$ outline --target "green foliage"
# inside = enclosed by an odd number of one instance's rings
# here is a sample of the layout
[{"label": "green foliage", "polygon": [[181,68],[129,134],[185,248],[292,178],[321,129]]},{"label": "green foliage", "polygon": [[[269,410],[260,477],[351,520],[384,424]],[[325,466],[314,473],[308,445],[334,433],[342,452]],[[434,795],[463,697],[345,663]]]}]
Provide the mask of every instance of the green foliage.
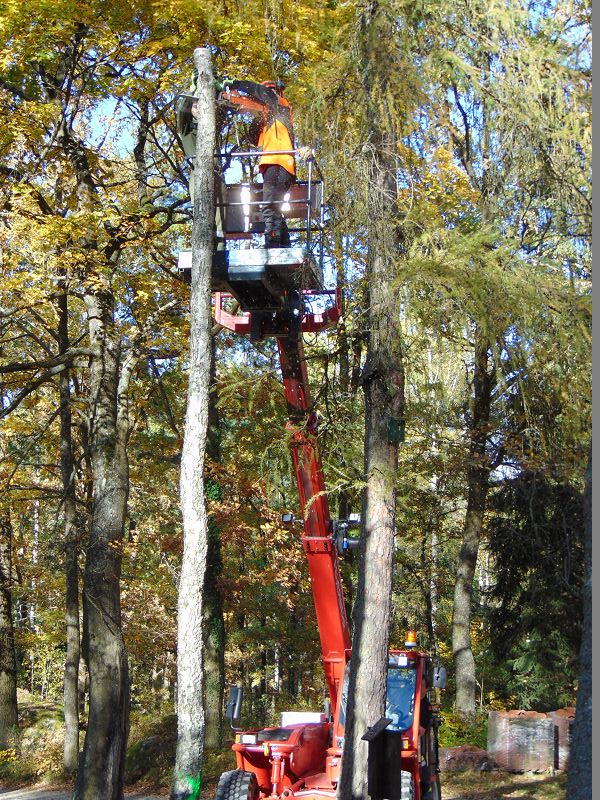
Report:
[{"label": "green foliage", "polygon": [[510,669],[505,686],[507,695],[513,695],[518,707],[549,710],[573,703],[577,671],[575,656],[579,648],[580,620],[573,610],[580,592],[583,570],[582,532],[583,525],[581,494],[572,487],[551,481],[539,473],[529,472],[504,483],[491,499],[495,514],[490,523],[489,548],[495,559],[495,584],[491,592],[490,623],[495,634],[492,647],[499,661],[505,658]]},{"label": "green foliage", "polygon": [[218,502],[222,500],[222,491],[220,486],[218,482],[212,478],[206,478],[204,487],[205,495],[208,501],[214,501]]},{"label": "green foliage", "polygon": [[12,750],[0,751],[0,779],[8,784],[31,783],[35,782],[38,776],[36,768],[37,758],[37,754],[27,757],[17,756],[16,751]]},{"label": "green foliage", "polygon": [[8,784],[28,782],[57,782],[65,779],[63,767],[63,740],[62,735],[64,720],[60,706],[21,692],[19,705],[20,717],[19,745],[16,757],[14,750],[0,751],[0,780]]},{"label": "green foliage", "polygon": [[535,629],[529,636],[515,644],[506,660],[509,673],[506,677],[505,692],[514,698],[513,703],[515,707],[540,711],[544,712],[575,705],[577,683],[579,671],[574,649],[564,632],[566,627],[555,628],[547,637]]},{"label": "green foliage", "polygon": [[125,780],[130,784],[142,781],[146,784],[150,784],[156,787],[165,787],[170,785],[176,742],[177,729],[176,716],[172,714],[161,715],[160,712],[149,714],[133,713],[131,717],[131,728],[125,763]]},{"label": "green foliage", "polygon": [[6,781],[18,780],[20,779],[29,780],[33,775],[31,769],[24,769],[22,762],[16,749],[14,748],[8,748],[10,749],[0,750],[0,778]]},{"label": "green foliage", "polygon": [[235,768],[235,757],[229,748],[221,750],[207,750],[205,753],[205,759],[203,765],[203,779],[205,784],[216,784],[221,774],[225,771]]},{"label": "green foliage", "polygon": [[464,745],[472,745],[487,749],[487,722],[488,716],[486,711],[479,711],[470,718],[451,710],[441,710],[442,725],[439,730],[439,742],[441,747],[452,747]]}]

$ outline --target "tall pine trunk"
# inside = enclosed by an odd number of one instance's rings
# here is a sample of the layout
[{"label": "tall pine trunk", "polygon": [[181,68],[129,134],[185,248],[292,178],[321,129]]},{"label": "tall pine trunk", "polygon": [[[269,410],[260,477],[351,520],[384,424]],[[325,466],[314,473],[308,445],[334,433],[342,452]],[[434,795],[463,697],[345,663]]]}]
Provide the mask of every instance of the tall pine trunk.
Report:
[{"label": "tall pine trunk", "polygon": [[[483,330],[485,322],[475,318],[473,325],[474,332],[473,355],[473,382],[468,429],[469,443],[466,472],[467,484],[467,506],[463,530],[463,540],[457,564],[452,621],[452,643],[456,688],[455,706],[459,713],[469,716],[476,711],[476,667],[471,644],[471,605],[473,582],[482,535],[490,475],[493,465],[488,449],[490,444],[492,395],[496,382],[496,366],[489,334]],[[490,167],[494,160],[490,117],[489,98],[484,95],[480,111],[479,148],[472,147],[473,136],[467,118],[463,116],[464,132],[462,140],[454,135],[463,166],[472,184],[480,193],[479,208],[484,226],[491,228],[498,214],[498,183],[494,169]],[[480,66],[483,83],[491,73],[491,54],[483,51],[480,55]],[[477,156],[474,152],[478,149],[482,172],[478,178]]]},{"label": "tall pine trunk", "polygon": [[[69,383],[70,379],[69,369],[62,371],[59,378],[60,400],[60,457],[63,492],[64,539],[65,561],[65,602],[66,650],[63,691],[65,729],[63,751],[63,759],[64,767],[67,772],[76,772],[79,754],[79,711],[78,684],[80,652],[78,550],[75,474],[72,435],[71,395]],[[59,315],[59,347],[61,354],[69,349],[68,323],[68,304],[67,295],[64,291],[58,299]]]},{"label": "tall pine trunk", "polygon": [[181,464],[180,489],[184,541],[178,600],[177,679],[177,711],[178,727],[175,770],[171,790],[171,800],[185,800],[199,797],[205,729],[203,698],[203,597],[208,541],[208,524],[204,488],[204,461],[208,423],[208,401],[210,381],[210,278],[213,248],[213,153],[215,145],[215,111],[214,86],[209,48],[199,48],[194,53],[194,61],[197,72],[198,121],[194,183],[194,220],[192,238],[191,332],[188,394],[184,441]]},{"label": "tall pine trunk", "polygon": [[122,549],[129,483],[127,449],[128,421],[127,398],[131,361],[122,362],[120,341],[114,329],[114,302],[111,292],[90,281],[84,296],[88,318],[90,344],[93,354],[90,363],[90,454],[92,467],[93,501],[86,557],[83,598],[84,626],[83,646],[89,674],[89,713],[85,741],[78,772],[74,800],[121,800],[123,792],[125,755],[129,726],[130,686],[127,656],[122,634],[120,592]]},{"label": "tall pine trunk", "polygon": [[361,30],[364,60],[363,87],[369,106],[370,132],[369,143],[367,290],[368,296],[368,350],[362,378],[365,401],[365,464],[366,482],[363,517],[364,528],[357,591],[353,613],[352,655],[343,759],[338,792],[340,800],[367,800],[368,746],[361,736],[384,714],[385,708],[395,541],[395,480],[398,461],[399,435],[404,406],[404,372],[398,325],[397,294],[390,289],[396,254],[396,181],[395,138],[387,129],[385,115],[377,98],[381,74],[377,74],[377,39],[386,33],[386,17],[378,2],[370,2],[363,13]]},{"label": "tall pine trunk", "polygon": [[487,450],[489,433],[492,390],[495,385],[495,371],[489,345],[477,328],[475,334],[475,356],[473,378],[472,410],[470,424],[470,437],[467,472],[467,506],[463,531],[463,539],[457,566],[452,621],[452,644],[456,681],[456,709],[465,716],[476,712],[476,674],[470,632],[472,587],[483,528],[483,521],[488,491],[491,465]]},{"label": "tall pine trunk", "polygon": [[0,750],[18,746],[17,677],[13,621],[12,614],[12,525],[8,511],[2,511],[0,515]]}]

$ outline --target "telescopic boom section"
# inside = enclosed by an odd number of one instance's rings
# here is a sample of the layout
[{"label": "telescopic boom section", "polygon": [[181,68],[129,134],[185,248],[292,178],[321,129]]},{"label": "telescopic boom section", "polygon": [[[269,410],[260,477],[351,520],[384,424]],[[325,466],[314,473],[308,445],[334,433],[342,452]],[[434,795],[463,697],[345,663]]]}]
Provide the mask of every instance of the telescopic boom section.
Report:
[{"label": "telescopic boom section", "polygon": [[289,412],[290,448],[297,481],[304,524],[303,545],[307,558],[321,644],[324,669],[332,706],[335,709],[350,651],[350,637],[336,550],[331,534],[331,523],[321,461],[316,440],[316,416],[311,408],[311,399],[302,341],[286,337],[277,337],[285,396]]}]

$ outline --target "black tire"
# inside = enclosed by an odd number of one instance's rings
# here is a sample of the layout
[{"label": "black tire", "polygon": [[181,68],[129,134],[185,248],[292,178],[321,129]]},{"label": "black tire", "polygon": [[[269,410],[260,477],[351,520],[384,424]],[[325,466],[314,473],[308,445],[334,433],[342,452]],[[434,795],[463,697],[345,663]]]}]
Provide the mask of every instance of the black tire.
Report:
[{"label": "black tire", "polygon": [[215,800],[258,800],[259,796],[259,789],[255,773],[240,770],[233,770],[222,773],[217,786]]}]

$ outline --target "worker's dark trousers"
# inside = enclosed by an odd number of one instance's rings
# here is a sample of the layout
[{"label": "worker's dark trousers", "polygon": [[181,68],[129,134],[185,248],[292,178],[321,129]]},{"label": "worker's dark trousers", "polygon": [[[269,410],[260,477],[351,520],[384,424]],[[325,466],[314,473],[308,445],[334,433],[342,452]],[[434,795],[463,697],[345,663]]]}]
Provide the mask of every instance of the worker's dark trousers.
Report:
[{"label": "worker's dark trousers", "polygon": [[265,226],[265,240],[266,246],[289,246],[290,242],[288,228],[281,211],[282,203],[285,195],[289,190],[295,179],[289,172],[279,165],[268,165],[263,172],[263,198],[262,215]]}]

